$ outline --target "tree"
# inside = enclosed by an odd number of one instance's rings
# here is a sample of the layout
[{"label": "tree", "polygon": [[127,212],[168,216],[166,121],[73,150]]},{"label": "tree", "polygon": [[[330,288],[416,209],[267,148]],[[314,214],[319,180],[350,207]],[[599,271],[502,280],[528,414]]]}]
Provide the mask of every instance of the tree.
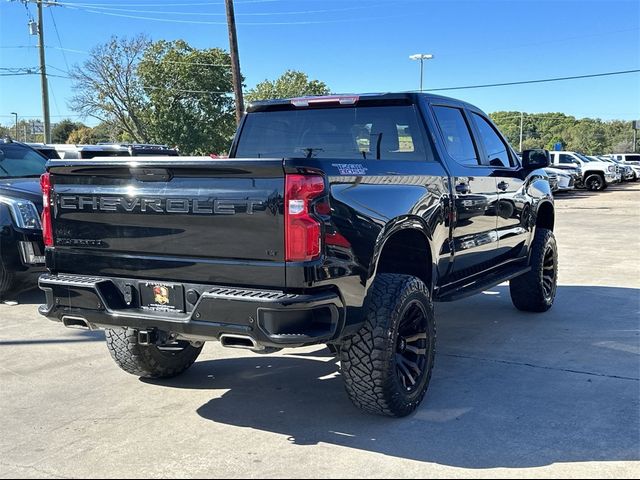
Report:
[{"label": "tree", "polygon": [[149,133],[144,120],[147,104],[146,98],[137,74],[137,65],[150,42],[145,36],[141,35],[131,39],[112,37],[106,44],[100,45],[92,49],[88,60],[73,69],[71,74],[75,94],[70,103],[71,108],[85,116],[90,116],[116,125],[129,134],[134,141],[145,143],[149,141]]},{"label": "tree", "polygon": [[79,122],[74,122],[69,119],[65,119],[55,124],[52,130],[52,143],[66,143],[70,135],[73,131],[86,126]]},{"label": "tree", "polygon": [[330,93],[328,86],[324,82],[317,80],[309,80],[308,74],[298,71],[288,70],[277,79],[273,81],[265,80],[257,84],[256,87],[250,90],[246,93],[245,97],[249,102],[263,100],[297,97],[311,95],[326,95]]},{"label": "tree", "polygon": [[92,144],[97,143],[97,140],[93,134],[93,129],[87,126],[83,126],[72,131],[68,137],[67,142],[71,144]]},{"label": "tree", "polygon": [[199,50],[192,47],[182,40],[176,41],[158,41],[148,47],[138,67],[140,83],[148,99],[148,108],[145,114],[148,126],[149,137],[155,142],[178,146],[181,152],[191,154],[205,154],[225,152],[229,147],[236,126],[229,53],[217,48]]}]

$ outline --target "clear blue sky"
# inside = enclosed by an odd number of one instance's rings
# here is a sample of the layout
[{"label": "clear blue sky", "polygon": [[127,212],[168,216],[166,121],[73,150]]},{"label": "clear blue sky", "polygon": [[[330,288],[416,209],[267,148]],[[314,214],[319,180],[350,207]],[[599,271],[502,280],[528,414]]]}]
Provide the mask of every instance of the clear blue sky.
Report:
[{"label": "clear blue sky", "polygon": [[[301,70],[327,83],[333,92],[403,91],[419,88],[419,62],[408,60],[411,53],[432,53],[436,58],[425,63],[425,88],[494,83],[587,74],[640,68],[640,0],[471,1],[437,0],[235,0],[241,65],[249,89],[261,80],[275,78],[287,69]],[[58,0],[66,6],[44,8],[48,73],[60,75],[87,57],[85,52],[113,35],[126,36],[144,33],[154,39],[183,39],[198,48],[229,47],[223,0]],[[609,119],[640,119],[640,73],[625,75],[551,83],[441,92],[471,102],[488,112],[506,110],[533,112],[562,112],[576,116]],[[0,75],[12,67],[38,67],[37,38],[29,35],[27,10],[21,2],[0,0]],[[23,117],[41,116],[40,84],[38,75],[16,76],[1,75],[0,80],[0,124],[11,124],[13,110]],[[50,78],[52,121],[74,115],[67,106],[72,84],[65,78]],[[35,4],[28,9],[35,16]]]}]

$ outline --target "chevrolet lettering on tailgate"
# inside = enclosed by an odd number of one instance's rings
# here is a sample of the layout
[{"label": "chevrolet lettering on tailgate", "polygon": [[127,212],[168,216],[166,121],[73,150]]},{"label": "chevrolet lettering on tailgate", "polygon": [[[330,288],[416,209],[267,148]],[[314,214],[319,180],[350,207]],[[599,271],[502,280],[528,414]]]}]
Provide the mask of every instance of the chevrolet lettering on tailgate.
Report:
[{"label": "chevrolet lettering on tailgate", "polygon": [[62,195],[59,199],[59,207],[64,210],[88,210],[110,212],[140,212],[202,214],[231,215],[239,213],[253,214],[255,210],[264,210],[264,202],[258,200],[244,199],[217,199],[211,200],[183,198],[138,197]]}]

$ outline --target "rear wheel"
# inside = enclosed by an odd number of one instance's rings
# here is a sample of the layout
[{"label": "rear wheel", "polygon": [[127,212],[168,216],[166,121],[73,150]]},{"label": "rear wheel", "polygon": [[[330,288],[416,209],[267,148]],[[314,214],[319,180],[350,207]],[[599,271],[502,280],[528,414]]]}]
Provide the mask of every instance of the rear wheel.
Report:
[{"label": "rear wheel", "polygon": [[419,406],[425,395],[431,376],[435,353],[436,327],[429,291],[422,281],[412,275],[380,274],[376,279],[369,294],[365,324],[354,336],[344,341],[340,349],[342,373],[348,395],[353,403],[361,409],[370,413],[399,417],[409,415]]},{"label": "rear wheel", "polygon": [[128,373],[145,378],[169,378],[181,374],[193,364],[202,350],[202,346],[196,347],[185,341],[176,341],[161,346],[153,345],[143,345],[138,342],[138,334],[136,330],[130,329],[107,329],[105,333],[108,350],[118,366]]},{"label": "rear wheel", "polygon": [[534,312],[543,312],[549,310],[553,304],[557,288],[557,247],[553,231],[542,228],[537,228],[532,248],[530,264],[532,268],[528,273],[515,278],[510,281],[510,294],[514,306],[520,310]]},{"label": "rear wheel", "polygon": [[588,190],[593,191],[597,191],[602,190],[606,187],[606,183],[602,175],[598,174],[589,174],[585,180],[585,186]]}]

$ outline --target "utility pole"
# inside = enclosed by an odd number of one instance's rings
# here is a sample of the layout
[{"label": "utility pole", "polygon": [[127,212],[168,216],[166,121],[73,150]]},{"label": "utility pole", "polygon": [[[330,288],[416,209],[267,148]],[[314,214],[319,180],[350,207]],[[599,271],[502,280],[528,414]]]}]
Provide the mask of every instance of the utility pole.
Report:
[{"label": "utility pole", "polygon": [[11,112],[11,114],[15,116],[15,140],[19,140],[18,131],[18,114],[15,112]]},{"label": "utility pole", "polygon": [[45,55],[44,31],[43,18],[43,0],[37,0],[38,18],[38,30],[39,48],[40,70],[41,79],[42,99],[44,123],[44,143],[51,143],[51,138],[50,113],[49,108],[48,81],[47,82]]},{"label": "utility pole", "polygon": [[524,115],[522,111],[521,113],[520,118],[520,130],[519,147],[519,151],[522,152],[523,136],[523,119]]},{"label": "utility pole", "polygon": [[225,0],[228,27],[230,50],[233,87],[235,95],[236,113],[236,120],[239,125],[244,111],[244,107],[242,87],[242,79],[240,71],[240,67],[238,51],[237,37],[234,11],[233,0]]}]

